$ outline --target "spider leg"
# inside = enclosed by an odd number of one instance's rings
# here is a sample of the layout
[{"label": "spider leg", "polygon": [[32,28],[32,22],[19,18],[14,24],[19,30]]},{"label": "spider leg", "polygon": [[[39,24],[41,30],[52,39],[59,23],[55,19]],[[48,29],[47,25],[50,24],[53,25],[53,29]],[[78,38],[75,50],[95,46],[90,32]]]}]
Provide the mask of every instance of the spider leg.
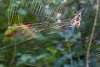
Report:
[{"label": "spider leg", "polygon": [[78,23],[77,29],[79,27],[81,23],[80,22],[79,20]]},{"label": "spider leg", "polygon": [[75,22],[70,25],[73,25],[69,27],[72,27],[76,25],[76,22]]}]

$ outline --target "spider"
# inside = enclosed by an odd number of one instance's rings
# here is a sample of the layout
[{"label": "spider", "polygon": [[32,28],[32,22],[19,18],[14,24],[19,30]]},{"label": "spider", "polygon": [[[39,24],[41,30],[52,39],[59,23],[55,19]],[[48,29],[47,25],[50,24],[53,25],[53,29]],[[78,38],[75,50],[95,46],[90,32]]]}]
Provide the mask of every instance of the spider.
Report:
[{"label": "spider", "polygon": [[77,29],[79,27],[81,23],[80,24],[81,18],[81,12],[77,14],[76,12],[74,19],[74,23],[71,23],[72,26],[70,27],[76,26],[74,25],[78,24]]}]

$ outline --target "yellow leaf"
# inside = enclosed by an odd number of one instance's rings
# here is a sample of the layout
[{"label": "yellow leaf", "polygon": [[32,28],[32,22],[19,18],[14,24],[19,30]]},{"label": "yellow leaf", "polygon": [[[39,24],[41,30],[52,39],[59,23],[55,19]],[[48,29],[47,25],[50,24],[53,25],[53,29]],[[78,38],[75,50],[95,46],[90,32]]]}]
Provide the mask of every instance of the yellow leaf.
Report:
[{"label": "yellow leaf", "polygon": [[52,3],[55,3],[55,0],[52,0]]},{"label": "yellow leaf", "polygon": [[26,25],[21,24],[21,27],[30,34],[33,38],[37,38],[35,34],[35,33],[25,26]]},{"label": "yellow leaf", "polygon": [[12,37],[3,37],[5,38],[1,41],[4,42],[14,41],[14,38]]},{"label": "yellow leaf", "polygon": [[12,27],[7,29],[4,34],[4,35],[8,35],[14,31],[15,31],[19,28],[17,24],[13,24],[15,25],[12,25]]}]

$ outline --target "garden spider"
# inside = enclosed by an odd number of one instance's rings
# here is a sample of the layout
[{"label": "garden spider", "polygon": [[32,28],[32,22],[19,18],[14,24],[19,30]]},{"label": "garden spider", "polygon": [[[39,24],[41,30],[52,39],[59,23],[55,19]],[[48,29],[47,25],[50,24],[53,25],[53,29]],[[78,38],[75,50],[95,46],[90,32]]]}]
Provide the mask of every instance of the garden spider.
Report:
[{"label": "garden spider", "polygon": [[70,24],[73,26],[70,27],[76,26],[74,25],[78,24],[77,29],[79,27],[81,23],[80,24],[81,18],[81,13],[80,10],[78,14],[78,12],[76,13],[74,19],[73,17],[74,21],[73,19],[74,22]]}]

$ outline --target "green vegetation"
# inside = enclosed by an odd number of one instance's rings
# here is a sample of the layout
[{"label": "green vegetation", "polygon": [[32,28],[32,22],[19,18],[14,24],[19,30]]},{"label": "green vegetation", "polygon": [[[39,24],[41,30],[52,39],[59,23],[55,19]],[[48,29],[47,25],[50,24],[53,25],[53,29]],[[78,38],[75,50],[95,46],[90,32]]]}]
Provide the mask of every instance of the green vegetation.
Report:
[{"label": "green vegetation", "polygon": [[[86,67],[86,59],[87,51],[91,35],[94,22],[96,13],[97,5],[97,0],[50,0],[0,0],[0,67]],[[91,45],[90,47],[89,56],[89,67],[99,67],[100,65],[100,58],[99,60],[100,54],[100,36],[99,38],[100,32],[100,22],[99,24],[100,18],[100,8],[98,11],[97,19]],[[80,25],[77,29],[77,23],[75,26],[71,27],[71,23],[72,25],[75,21],[75,20],[79,21],[80,19]],[[81,16],[81,21],[79,15],[79,13]],[[76,20],[75,17],[75,13],[76,15]]]}]

